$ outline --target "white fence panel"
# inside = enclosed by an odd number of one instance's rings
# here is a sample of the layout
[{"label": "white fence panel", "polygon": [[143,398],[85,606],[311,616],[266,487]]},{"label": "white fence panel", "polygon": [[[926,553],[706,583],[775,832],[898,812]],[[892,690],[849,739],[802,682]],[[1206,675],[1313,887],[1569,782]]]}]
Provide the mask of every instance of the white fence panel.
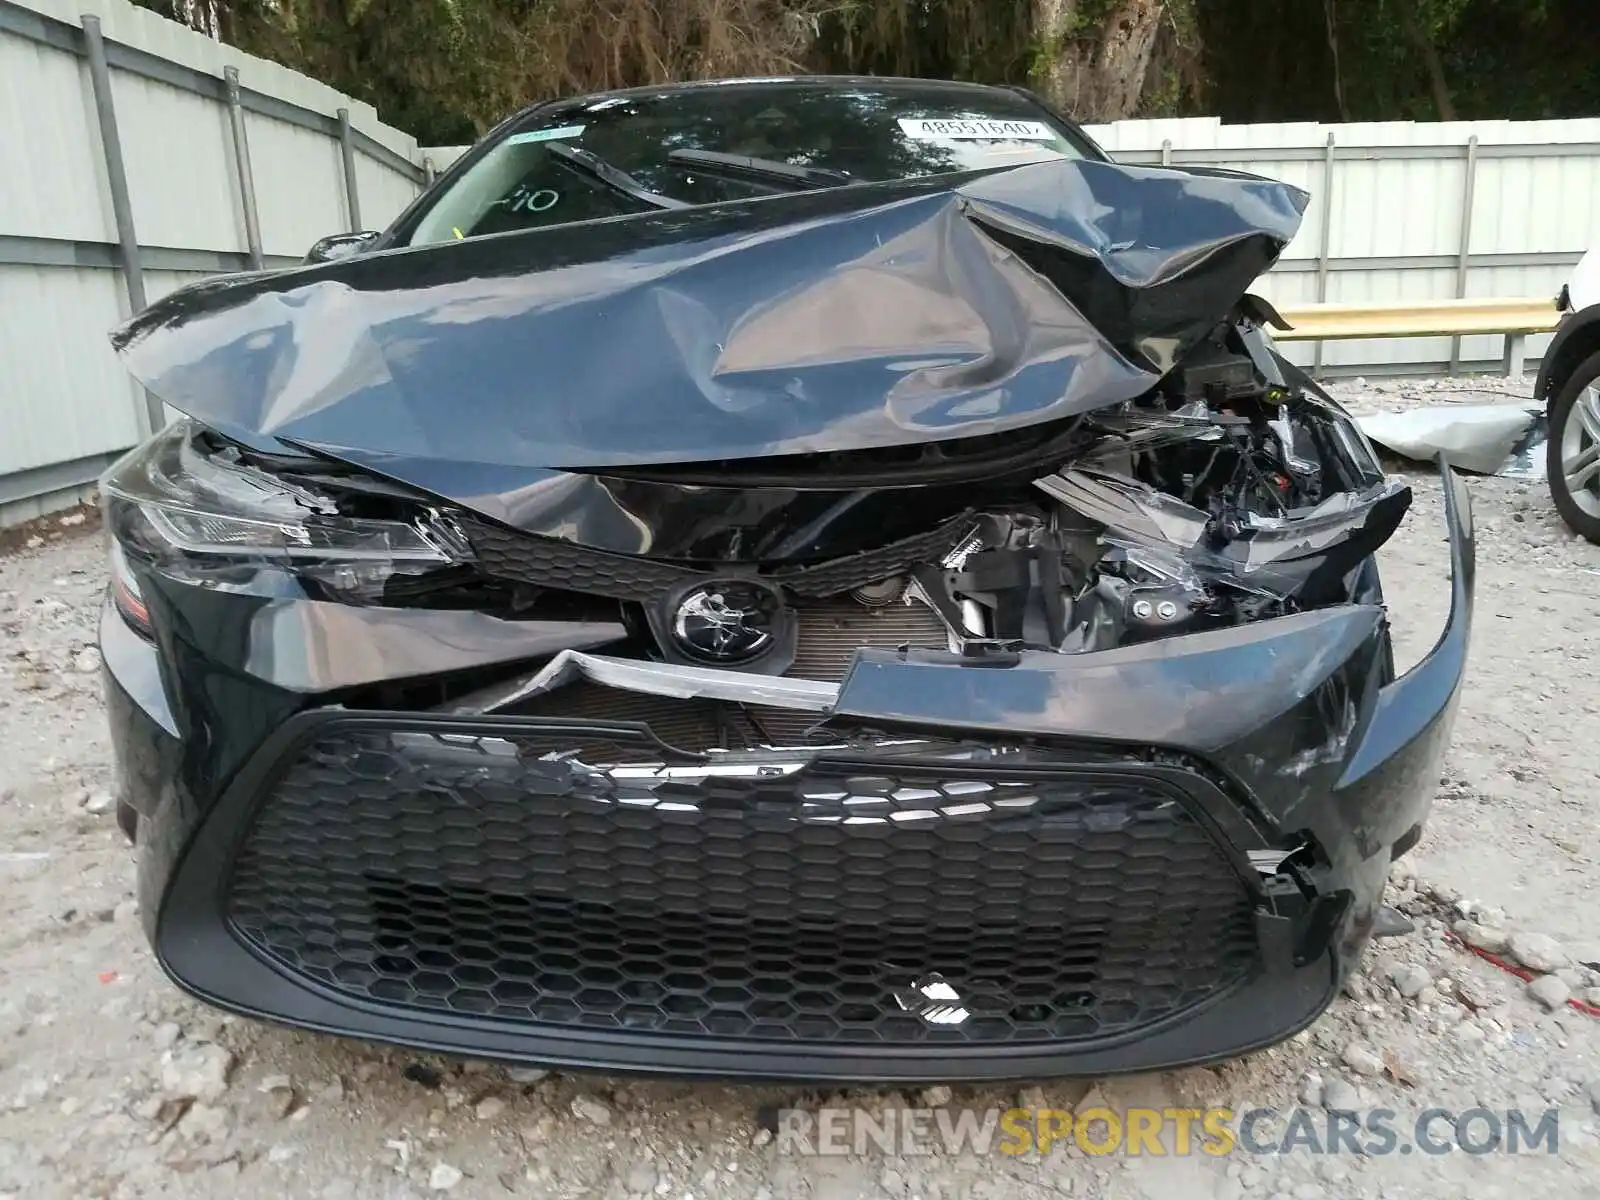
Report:
[{"label": "white fence panel", "polygon": [[[382,228],[417,194],[424,174],[413,138],[380,122],[372,108],[280,66],[248,56],[124,0],[0,0],[0,526],[75,500],[111,459],[138,440],[151,425],[148,402],[115,360],[106,333],[130,313],[130,287],[153,299],[190,280],[251,266],[292,266],[320,236],[350,228],[341,116],[346,113],[363,225]],[[234,118],[243,122],[254,186],[248,198],[242,185]],[[107,145],[97,100],[107,92],[115,112],[116,139]],[[110,163],[120,159],[127,183],[127,204],[119,213]],[[97,20],[108,68],[98,87],[92,51]],[[125,233],[137,240],[141,270],[131,270],[120,247]],[[247,199],[257,217],[259,242],[250,244]]]},{"label": "white fence panel", "polygon": [[64,480],[49,469],[132,445],[140,435],[136,402],[139,393],[106,344],[106,331],[123,318],[126,308],[120,280],[111,270],[88,271],[13,264],[0,268],[0,429],[0,503],[25,498],[24,475],[66,487],[82,480]]},{"label": "white fence panel", "polygon": [[[1271,299],[1357,303],[1470,296],[1553,297],[1582,253],[1600,240],[1600,119],[1517,122],[1294,124],[1231,126],[1206,118],[1123,122],[1090,130],[1114,156],[1130,162],[1223,165],[1290,182],[1313,193],[1301,230],[1276,268],[1255,287]],[[1471,336],[1455,347],[1451,339],[1427,338],[1295,344],[1287,351],[1292,359],[1327,374],[1414,373],[1493,368],[1500,360],[1503,339]],[[1528,338],[1528,356],[1536,361],[1550,339]]]},{"label": "white fence panel", "polygon": [[[158,247],[201,249],[222,253],[243,253],[245,241],[226,110],[212,100],[155,80],[119,73],[114,81],[119,133],[133,210],[133,223],[141,244]],[[107,194],[108,241],[117,237]],[[90,149],[99,155],[99,134],[91,129]]]},{"label": "white fence panel", "polygon": [[318,238],[350,229],[344,190],[340,144],[320,133],[256,114],[246,114],[245,125],[265,255],[293,259],[301,258]]},{"label": "white fence panel", "polygon": [[99,150],[87,70],[79,59],[34,42],[0,34],[0,202],[0,232],[27,232],[39,237],[108,241],[116,237],[109,204],[103,202],[105,169]]}]

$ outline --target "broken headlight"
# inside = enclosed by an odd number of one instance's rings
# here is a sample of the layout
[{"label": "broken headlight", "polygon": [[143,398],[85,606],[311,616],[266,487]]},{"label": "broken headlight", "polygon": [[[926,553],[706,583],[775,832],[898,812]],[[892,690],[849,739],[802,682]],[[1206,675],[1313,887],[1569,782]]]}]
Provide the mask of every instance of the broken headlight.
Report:
[{"label": "broken headlight", "polygon": [[228,590],[259,590],[262,567],[272,568],[313,596],[359,604],[380,604],[393,577],[422,575],[471,561],[471,550],[446,517],[423,503],[386,495],[374,501],[357,492],[346,496],[264,468],[235,447],[189,421],[179,421],[119,461],[101,479],[107,527],[113,541],[114,594],[138,598],[138,613],[119,603],[119,608],[138,629],[143,606],[138,576],[152,570],[186,582]]}]

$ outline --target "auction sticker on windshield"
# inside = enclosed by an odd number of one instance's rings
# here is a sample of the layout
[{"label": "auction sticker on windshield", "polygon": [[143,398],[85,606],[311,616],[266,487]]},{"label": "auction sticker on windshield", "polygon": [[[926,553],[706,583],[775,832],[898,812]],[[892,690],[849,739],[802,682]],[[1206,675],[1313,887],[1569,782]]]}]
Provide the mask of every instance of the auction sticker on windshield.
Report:
[{"label": "auction sticker on windshield", "polygon": [[900,118],[898,122],[904,134],[912,139],[927,140],[958,139],[1055,141],[1058,135],[1043,122],[1020,120],[970,119],[918,119]]},{"label": "auction sticker on windshield", "polygon": [[506,139],[507,144],[522,144],[580,137],[587,126],[581,124],[526,131],[515,134]]}]

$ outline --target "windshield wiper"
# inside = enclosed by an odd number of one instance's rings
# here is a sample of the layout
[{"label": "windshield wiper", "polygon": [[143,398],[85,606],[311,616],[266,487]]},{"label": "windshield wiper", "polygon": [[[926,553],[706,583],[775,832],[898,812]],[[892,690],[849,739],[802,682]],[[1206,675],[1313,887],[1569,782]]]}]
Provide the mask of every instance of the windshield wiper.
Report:
[{"label": "windshield wiper", "polygon": [[835,187],[858,182],[846,172],[833,169],[792,164],[770,159],[695,149],[675,149],[668,153],[668,161],[680,165],[698,167],[708,172],[788,184],[807,189]]},{"label": "windshield wiper", "polygon": [[564,164],[596,180],[614,191],[661,210],[676,210],[690,207],[689,203],[651,191],[630,175],[589,151],[565,145],[561,141],[552,140],[545,143],[546,152],[553,155]]}]

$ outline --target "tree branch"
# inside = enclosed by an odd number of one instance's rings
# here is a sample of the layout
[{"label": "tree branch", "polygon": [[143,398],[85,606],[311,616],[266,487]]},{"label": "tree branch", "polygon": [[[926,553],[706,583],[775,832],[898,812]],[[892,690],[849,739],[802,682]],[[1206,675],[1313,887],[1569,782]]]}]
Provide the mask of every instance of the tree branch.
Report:
[{"label": "tree branch", "polygon": [[1417,49],[1423,60],[1438,117],[1442,121],[1454,121],[1458,119],[1456,111],[1448,86],[1441,59],[1431,37],[1419,18],[1415,6],[1415,0],[1400,0],[1398,6],[1407,35]]}]

